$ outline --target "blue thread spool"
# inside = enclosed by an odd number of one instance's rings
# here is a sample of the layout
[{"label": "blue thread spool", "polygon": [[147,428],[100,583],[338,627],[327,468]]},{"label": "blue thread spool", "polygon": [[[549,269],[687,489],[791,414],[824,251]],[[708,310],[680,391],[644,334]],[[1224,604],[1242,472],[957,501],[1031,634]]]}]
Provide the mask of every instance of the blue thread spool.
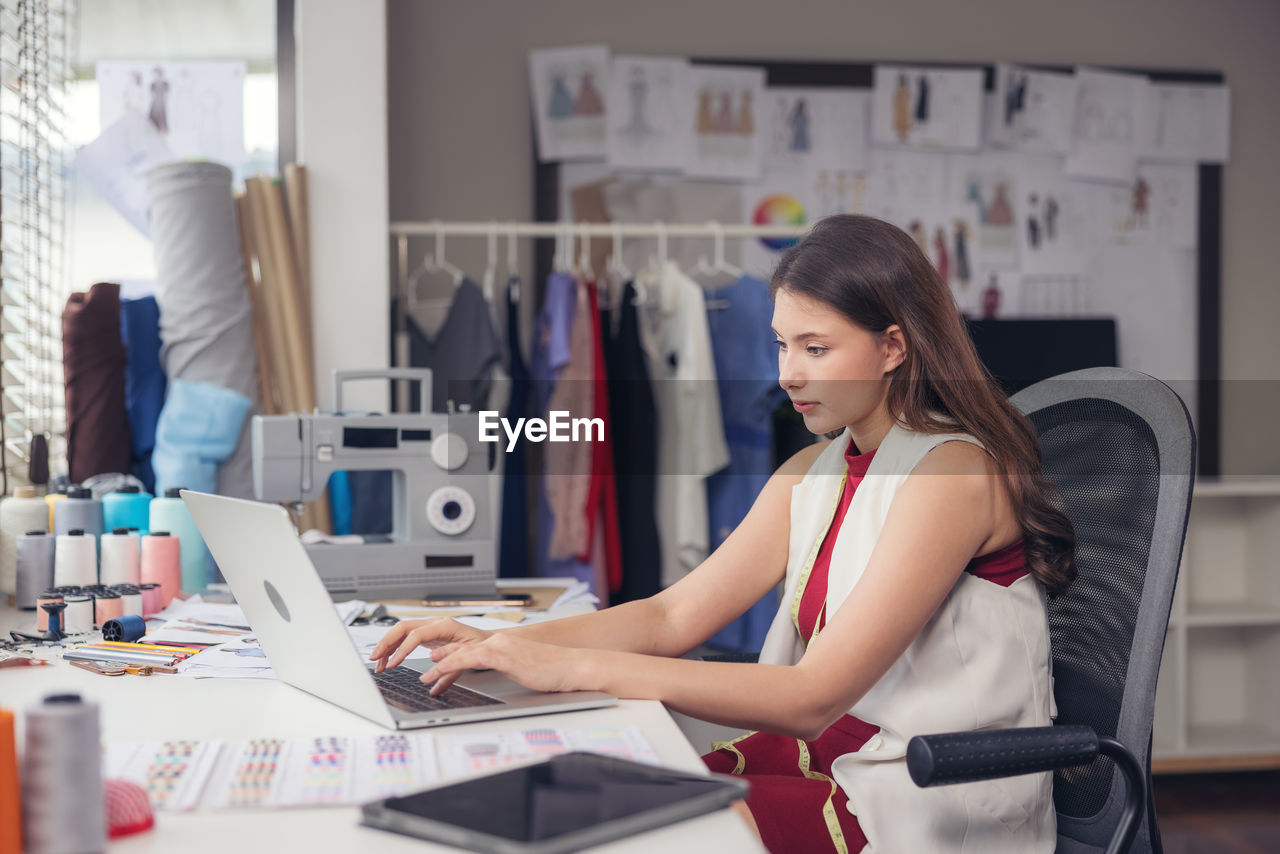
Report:
[{"label": "blue thread spool", "polygon": [[105,641],[133,642],[144,636],[146,632],[146,623],[140,616],[125,616],[105,621],[102,627],[102,633]]},{"label": "blue thread spool", "polygon": [[135,485],[126,485],[114,492],[107,494],[103,499],[103,509],[105,521],[104,532],[119,528],[138,528],[140,536],[149,532],[149,508],[152,498],[151,494],[142,491]]},{"label": "blue thread spool", "polygon": [[201,593],[205,591],[207,582],[205,563],[205,543],[180,496],[181,487],[165,489],[165,497],[153,499],[150,504],[150,530],[155,531],[166,531],[180,540],[181,586],[183,591],[190,593]]}]

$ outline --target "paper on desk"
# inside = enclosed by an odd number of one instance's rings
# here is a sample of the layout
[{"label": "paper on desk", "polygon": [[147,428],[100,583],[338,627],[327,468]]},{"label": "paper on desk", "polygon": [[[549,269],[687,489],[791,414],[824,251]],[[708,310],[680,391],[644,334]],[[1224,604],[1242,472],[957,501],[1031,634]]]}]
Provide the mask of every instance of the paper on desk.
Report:
[{"label": "paper on desk", "polygon": [[187,811],[195,808],[213,769],[222,744],[222,740],[176,739],[171,741],[105,745],[103,759],[104,777],[126,779],[139,785],[146,791],[154,809],[166,811]]},{"label": "paper on desk", "polygon": [[257,739],[229,744],[228,758],[211,786],[205,805],[213,809],[307,807],[355,804],[410,791],[438,780],[433,740],[429,734],[395,734],[355,737],[340,736],[293,739]]},{"label": "paper on desk", "polygon": [[[164,620],[163,625],[149,631],[142,639],[146,642],[188,643],[201,645],[218,644],[231,639],[252,636],[252,631],[242,609],[237,605],[205,602],[198,594],[184,600],[176,599],[155,618]],[[349,625],[367,606],[361,599],[335,603],[335,609],[344,624]]]},{"label": "paper on desk", "polygon": [[659,758],[638,728],[593,727],[589,728],[532,728],[516,731],[484,733],[441,733],[437,735],[437,747],[442,775],[446,778],[461,777],[574,751],[585,751],[652,764],[660,764]]}]

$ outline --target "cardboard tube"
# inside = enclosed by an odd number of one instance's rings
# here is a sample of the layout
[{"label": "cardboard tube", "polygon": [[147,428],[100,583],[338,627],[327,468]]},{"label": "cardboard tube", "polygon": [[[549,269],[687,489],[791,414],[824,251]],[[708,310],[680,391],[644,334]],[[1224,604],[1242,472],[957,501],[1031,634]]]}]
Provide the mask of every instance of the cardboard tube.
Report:
[{"label": "cardboard tube", "polygon": [[266,223],[280,284],[279,294],[285,338],[297,402],[304,413],[315,409],[315,393],[311,361],[306,352],[305,337],[302,330],[301,304],[298,295],[296,266],[284,218],[283,198],[279,184],[272,182],[264,185],[266,200]]},{"label": "cardboard tube", "polygon": [[309,207],[306,167],[295,164],[286,164],[284,178],[290,231],[298,273],[298,289],[308,356],[314,365],[314,344],[312,330],[312,292],[309,232]]},{"label": "cardboard tube", "polygon": [[270,247],[270,234],[266,226],[266,200],[261,178],[248,178],[246,182],[250,213],[249,222],[258,259],[262,283],[262,304],[264,319],[264,333],[271,355],[274,387],[278,393],[281,409],[285,412],[298,412],[299,408],[283,334],[283,323],[279,295],[279,280],[275,264],[275,254]]},{"label": "cardboard tube", "polygon": [[240,194],[235,197],[240,239],[245,268],[245,279],[249,294],[253,327],[253,335],[261,394],[261,403],[263,414],[270,415],[278,414],[280,409],[275,396],[276,392],[273,381],[273,359],[266,341],[263,308],[260,304],[261,296],[261,287],[255,276],[253,262],[256,254],[253,244],[250,204],[246,195]]}]

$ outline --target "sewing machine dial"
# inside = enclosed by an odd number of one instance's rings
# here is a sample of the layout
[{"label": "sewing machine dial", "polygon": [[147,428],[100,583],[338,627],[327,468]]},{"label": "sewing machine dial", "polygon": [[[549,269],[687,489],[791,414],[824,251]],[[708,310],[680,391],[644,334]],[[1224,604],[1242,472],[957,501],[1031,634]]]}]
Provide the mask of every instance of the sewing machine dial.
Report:
[{"label": "sewing machine dial", "polygon": [[468,456],[468,447],[465,440],[457,434],[451,432],[440,435],[432,442],[430,451],[432,459],[439,467],[447,471],[452,471],[458,469],[466,463]]},{"label": "sewing machine dial", "polygon": [[434,491],[427,500],[426,511],[428,521],[439,533],[451,536],[462,534],[470,528],[476,518],[476,505],[472,495],[457,486],[445,486]]}]

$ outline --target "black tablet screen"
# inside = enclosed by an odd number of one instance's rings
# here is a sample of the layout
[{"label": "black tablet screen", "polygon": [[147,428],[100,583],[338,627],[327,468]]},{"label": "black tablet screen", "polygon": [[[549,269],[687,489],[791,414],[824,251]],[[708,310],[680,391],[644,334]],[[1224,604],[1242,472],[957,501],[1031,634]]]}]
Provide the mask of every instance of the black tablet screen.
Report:
[{"label": "black tablet screen", "polygon": [[387,799],[386,808],[459,827],[520,841],[543,840],[670,804],[725,786],[720,780],[653,769],[634,769],[602,758],[581,754],[571,754],[553,758],[550,762],[517,769],[403,797]]}]

